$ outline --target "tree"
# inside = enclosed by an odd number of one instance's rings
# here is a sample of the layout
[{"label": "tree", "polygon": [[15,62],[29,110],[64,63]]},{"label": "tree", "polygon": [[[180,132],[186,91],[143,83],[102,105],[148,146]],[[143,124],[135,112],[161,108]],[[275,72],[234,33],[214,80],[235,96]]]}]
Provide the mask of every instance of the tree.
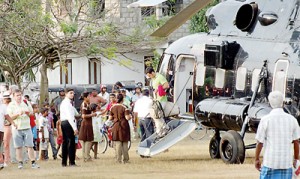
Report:
[{"label": "tree", "polygon": [[208,32],[208,28],[206,24],[206,19],[205,14],[208,9],[213,6],[214,6],[219,3],[219,0],[213,0],[209,5],[202,9],[196,14],[191,18],[190,28],[190,32],[194,33],[201,32]]},{"label": "tree", "polygon": [[73,54],[80,56],[87,56],[100,59],[101,55],[111,60],[118,53],[122,54],[135,51],[142,46],[150,46],[151,42],[144,40],[146,31],[133,29],[130,34],[126,34],[116,23],[109,21],[109,17],[104,18],[108,12],[103,12],[98,3],[101,1],[89,0],[78,0],[74,1],[68,0],[22,0],[14,1],[0,0],[2,6],[0,9],[0,30],[1,34],[0,51],[0,68],[8,74],[12,83],[20,85],[25,74],[32,74],[32,69],[41,65],[40,71],[42,76],[41,89],[41,102],[45,99],[44,93],[47,94],[48,82],[46,69],[58,62],[62,64],[68,55]]}]

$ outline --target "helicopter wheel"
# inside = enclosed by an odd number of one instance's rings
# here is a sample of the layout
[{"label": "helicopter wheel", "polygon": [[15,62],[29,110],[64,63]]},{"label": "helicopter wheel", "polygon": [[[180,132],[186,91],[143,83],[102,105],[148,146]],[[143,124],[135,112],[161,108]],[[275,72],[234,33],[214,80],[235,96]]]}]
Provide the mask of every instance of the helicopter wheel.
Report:
[{"label": "helicopter wheel", "polygon": [[220,137],[215,135],[213,135],[215,136],[211,138],[209,145],[209,149],[210,157],[213,159],[219,159],[220,157],[219,144],[220,146]]},{"label": "helicopter wheel", "polygon": [[221,158],[225,163],[232,164],[241,164],[244,162],[245,158],[245,148],[243,140],[241,136],[236,131],[230,130],[223,135],[221,140],[220,143],[220,147],[219,147]]}]

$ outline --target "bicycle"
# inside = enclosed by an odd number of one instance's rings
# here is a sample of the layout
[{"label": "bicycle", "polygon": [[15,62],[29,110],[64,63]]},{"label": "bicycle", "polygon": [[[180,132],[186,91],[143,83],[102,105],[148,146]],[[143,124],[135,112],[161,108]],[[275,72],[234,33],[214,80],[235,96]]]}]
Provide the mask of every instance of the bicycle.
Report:
[{"label": "bicycle", "polygon": [[[99,142],[98,143],[98,152],[104,154],[107,150],[108,146],[112,148],[113,148],[112,134],[111,127],[110,127],[105,124],[103,124],[102,128],[100,130],[101,137]],[[130,149],[131,145],[131,141],[128,141],[128,150]]]},{"label": "bicycle", "polygon": [[193,132],[189,135],[190,138],[194,140],[200,140],[204,138],[208,133],[208,128],[202,126],[200,122],[199,121],[195,121],[195,122],[197,125],[197,126]]}]

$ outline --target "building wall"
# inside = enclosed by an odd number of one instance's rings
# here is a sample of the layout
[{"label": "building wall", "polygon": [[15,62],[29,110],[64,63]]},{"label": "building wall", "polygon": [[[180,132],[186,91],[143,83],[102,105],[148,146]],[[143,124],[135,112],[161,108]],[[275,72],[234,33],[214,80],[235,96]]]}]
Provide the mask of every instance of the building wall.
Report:
[{"label": "building wall", "polygon": [[[101,59],[101,70],[97,70],[100,74],[100,79],[101,83],[110,84],[114,83],[117,81],[122,81],[143,82],[144,84],[144,56],[148,56],[152,53],[144,54],[126,54],[126,56],[132,60],[127,59],[123,56],[117,56],[116,59],[110,60],[105,58]],[[68,59],[72,59],[72,84],[89,84],[89,62],[88,58],[84,57],[78,57],[72,56]],[[48,77],[49,85],[60,85],[60,67],[58,62],[57,64],[55,69],[48,69]],[[38,72],[36,76],[36,82],[40,84],[40,73]]]}]

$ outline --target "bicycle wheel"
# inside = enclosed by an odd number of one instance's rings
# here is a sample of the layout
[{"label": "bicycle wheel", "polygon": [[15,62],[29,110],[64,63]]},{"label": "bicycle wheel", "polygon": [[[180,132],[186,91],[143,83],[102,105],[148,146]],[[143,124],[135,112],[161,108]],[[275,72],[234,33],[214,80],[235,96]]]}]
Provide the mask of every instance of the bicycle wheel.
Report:
[{"label": "bicycle wheel", "polygon": [[195,130],[189,135],[191,139],[196,140],[200,140],[206,136],[207,134],[207,129],[206,127],[202,127],[200,123],[197,123],[197,126]]},{"label": "bicycle wheel", "polygon": [[98,152],[104,154],[106,152],[108,145],[108,140],[107,135],[106,133],[102,133],[101,139],[98,143]]}]

